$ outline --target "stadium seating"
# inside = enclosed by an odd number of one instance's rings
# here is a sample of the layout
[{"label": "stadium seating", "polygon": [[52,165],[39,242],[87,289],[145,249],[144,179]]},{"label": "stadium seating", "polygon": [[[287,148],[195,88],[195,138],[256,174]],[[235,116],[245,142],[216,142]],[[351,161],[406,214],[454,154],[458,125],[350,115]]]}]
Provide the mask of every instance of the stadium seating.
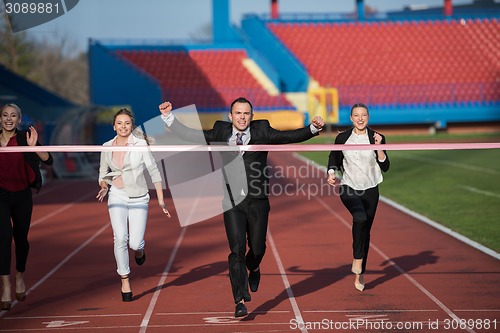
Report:
[{"label": "stadium seating", "polygon": [[246,50],[232,50],[210,49],[206,50],[172,51],[117,50],[119,56],[134,64],[138,68],[159,81],[165,98],[173,102],[178,107],[195,104],[200,111],[226,110],[234,99],[241,96],[245,96],[252,102],[255,109],[271,110],[276,109],[293,109],[292,105],[281,94],[277,96],[270,96],[243,65],[242,60],[247,58]]},{"label": "stadium seating", "polygon": [[322,23],[282,22],[272,21],[267,23],[268,27],[277,37],[302,63],[312,77],[325,87],[334,87],[339,90],[340,105],[350,105],[361,100],[371,104],[418,104],[480,102],[500,102],[500,20],[492,19],[397,21],[341,22]]}]

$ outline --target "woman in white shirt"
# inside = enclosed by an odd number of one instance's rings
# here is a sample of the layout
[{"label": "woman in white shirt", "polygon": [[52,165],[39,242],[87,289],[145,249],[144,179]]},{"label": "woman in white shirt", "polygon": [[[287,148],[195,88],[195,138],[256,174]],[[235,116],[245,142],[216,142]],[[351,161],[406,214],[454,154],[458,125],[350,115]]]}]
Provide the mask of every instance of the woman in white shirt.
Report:
[{"label": "woman in white shirt", "polygon": [[378,184],[383,181],[382,172],[388,171],[390,163],[387,154],[379,145],[385,144],[385,137],[367,127],[369,119],[368,107],[364,104],[360,103],[353,105],[350,118],[353,124],[352,128],[338,134],[335,140],[335,144],[372,144],[378,147],[373,150],[355,150],[331,151],[328,163],[328,175],[327,182],[334,187],[336,178],[335,174],[337,170],[342,176],[340,183],[341,187],[340,192],[341,201],[351,214],[353,218],[352,230],[353,244],[353,255],[352,272],[356,275],[354,285],[360,291],[364,290],[365,284],[363,275],[365,271],[370,243],[370,232],[374,219],[379,198]]},{"label": "woman in white shirt", "polygon": [[133,133],[135,127],[133,114],[128,109],[121,109],[114,115],[113,126],[116,136],[111,140],[103,144],[103,146],[130,147],[144,146],[144,149],[131,151],[102,151],[101,156],[98,182],[101,188],[95,198],[102,202],[109,190],[108,207],[114,238],[114,252],[118,273],[121,277],[122,287],[121,285],[122,300],[129,303],[132,299],[132,293],[128,277],[130,272],[128,247],[135,251],[135,260],[138,265],[142,265],[146,258],[144,250],[144,239],[150,195],[144,174],[147,170],[155,187],[160,208],[170,218],[170,214],[165,206],[163,193],[161,176],[153,156],[147,147],[148,143],[147,137],[141,138],[136,137]]}]

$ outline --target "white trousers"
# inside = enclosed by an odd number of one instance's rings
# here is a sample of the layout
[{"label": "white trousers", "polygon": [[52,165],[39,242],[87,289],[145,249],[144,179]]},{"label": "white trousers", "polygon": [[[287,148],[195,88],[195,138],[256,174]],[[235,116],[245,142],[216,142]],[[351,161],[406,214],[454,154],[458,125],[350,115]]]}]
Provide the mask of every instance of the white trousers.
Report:
[{"label": "white trousers", "polygon": [[126,275],[130,274],[129,255],[128,247],[135,251],[143,249],[145,244],[144,238],[146,227],[148,209],[148,205],[150,198],[149,194],[136,198],[129,198],[124,189],[119,189],[112,186],[109,193],[108,202],[108,209],[114,237],[114,253],[117,266],[117,273],[120,275]]}]

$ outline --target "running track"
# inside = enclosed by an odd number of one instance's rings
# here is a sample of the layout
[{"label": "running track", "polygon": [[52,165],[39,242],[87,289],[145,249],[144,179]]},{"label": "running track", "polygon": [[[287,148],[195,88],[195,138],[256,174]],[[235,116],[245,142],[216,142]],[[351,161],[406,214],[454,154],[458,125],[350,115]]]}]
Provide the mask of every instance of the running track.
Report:
[{"label": "running track", "polygon": [[[221,218],[217,217],[185,228],[179,227],[171,200],[169,204],[173,217],[169,220],[151,204],[146,240],[147,262],[140,268],[131,260],[131,280],[135,301],[126,304],[121,301],[119,278],[116,274],[106,204],[96,202],[97,184],[93,181],[54,181],[46,185],[40,194],[35,197],[35,208],[30,234],[31,250],[26,277],[28,291],[27,300],[21,303],[14,302],[10,312],[0,312],[0,332],[184,332],[188,333],[205,332],[489,332],[500,331],[500,266],[498,260],[381,202],[372,233],[372,247],[366,277],[367,284],[364,292],[355,291],[350,271],[351,257],[350,217],[337,196],[320,193],[308,198],[303,189],[319,191],[325,178],[315,169],[287,153],[270,153],[270,163],[277,166],[294,165],[308,175],[299,179],[289,173],[277,175],[273,180],[273,194],[284,188],[295,195],[272,196],[267,254],[261,267],[262,277],[259,290],[248,304],[249,316],[238,320],[233,318],[234,306],[231,295],[226,261],[228,248]],[[460,319],[473,319],[466,328],[460,329]]]}]

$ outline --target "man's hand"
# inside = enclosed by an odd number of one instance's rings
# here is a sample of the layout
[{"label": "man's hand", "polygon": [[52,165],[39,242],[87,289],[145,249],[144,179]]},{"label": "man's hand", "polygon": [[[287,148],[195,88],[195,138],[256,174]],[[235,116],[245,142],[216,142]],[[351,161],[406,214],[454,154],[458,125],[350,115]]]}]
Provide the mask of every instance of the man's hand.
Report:
[{"label": "man's hand", "polygon": [[164,102],[159,105],[159,109],[163,116],[168,116],[170,113],[172,109],[172,104],[170,102],[166,101],[167,102]]},{"label": "man's hand", "polygon": [[324,120],[319,116],[315,116],[312,120],[312,122],[313,126],[320,130],[323,128],[324,124]]}]

